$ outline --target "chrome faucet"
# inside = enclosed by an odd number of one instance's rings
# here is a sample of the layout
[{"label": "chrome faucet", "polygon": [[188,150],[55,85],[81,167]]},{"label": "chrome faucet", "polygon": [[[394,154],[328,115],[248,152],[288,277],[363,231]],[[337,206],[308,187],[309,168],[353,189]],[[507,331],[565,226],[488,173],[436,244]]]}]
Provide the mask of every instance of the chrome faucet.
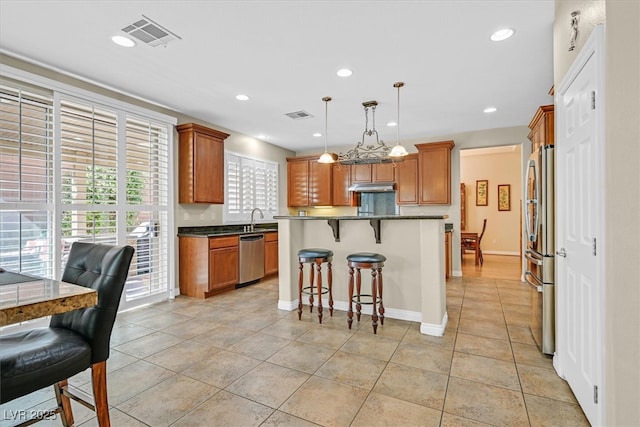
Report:
[{"label": "chrome faucet", "polygon": [[258,211],[260,215],[260,219],[264,219],[264,217],[263,213],[261,209],[256,207],[251,212],[251,223],[250,227],[251,231],[254,231],[255,226],[255,222],[254,215],[256,211]]}]

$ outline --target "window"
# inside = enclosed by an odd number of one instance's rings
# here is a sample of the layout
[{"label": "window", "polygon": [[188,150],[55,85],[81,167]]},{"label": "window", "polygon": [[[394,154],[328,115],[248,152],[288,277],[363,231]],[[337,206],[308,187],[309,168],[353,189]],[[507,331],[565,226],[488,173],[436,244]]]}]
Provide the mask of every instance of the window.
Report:
[{"label": "window", "polygon": [[234,153],[225,152],[225,187],[226,191],[223,218],[225,222],[249,222],[251,215],[251,211],[256,207],[261,209],[265,219],[272,219],[278,210],[278,164],[275,162],[253,159]]},{"label": "window", "polygon": [[5,268],[52,278],[60,277],[72,243],[76,241],[132,245],[136,250],[129,273],[122,308],[166,297],[173,281],[170,274],[172,256],[169,241],[172,219],[170,214],[171,166],[169,162],[173,123],[144,116],[137,107],[127,108],[126,104],[107,99],[98,102],[58,92],[54,88],[52,93],[25,90],[15,81],[1,80],[0,107],[0,200],[0,264]]}]

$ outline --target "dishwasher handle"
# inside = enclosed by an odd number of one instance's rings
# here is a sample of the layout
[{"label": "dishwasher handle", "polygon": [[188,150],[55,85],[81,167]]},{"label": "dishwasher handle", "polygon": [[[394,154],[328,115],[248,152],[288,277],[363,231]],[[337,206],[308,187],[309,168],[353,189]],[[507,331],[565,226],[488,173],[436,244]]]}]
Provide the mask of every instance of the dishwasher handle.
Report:
[{"label": "dishwasher handle", "polygon": [[255,241],[264,239],[264,234],[254,234],[250,235],[244,235],[240,237],[240,240],[243,241]]}]

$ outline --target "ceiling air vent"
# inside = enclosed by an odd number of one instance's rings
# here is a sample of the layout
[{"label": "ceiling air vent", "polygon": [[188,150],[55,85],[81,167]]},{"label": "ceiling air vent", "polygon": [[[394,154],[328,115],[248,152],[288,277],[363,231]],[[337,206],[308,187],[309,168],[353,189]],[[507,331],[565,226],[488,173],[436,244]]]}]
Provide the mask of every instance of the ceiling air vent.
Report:
[{"label": "ceiling air vent", "polygon": [[313,117],[312,115],[305,111],[301,110],[302,111],[291,112],[293,113],[288,113],[285,115],[295,120],[304,119]]},{"label": "ceiling air vent", "polygon": [[163,27],[146,16],[142,15],[142,18],[122,29],[122,31],[150,46],[155,47],[160,45],[164,46],[172,41],[182,39],[174,33]]}]

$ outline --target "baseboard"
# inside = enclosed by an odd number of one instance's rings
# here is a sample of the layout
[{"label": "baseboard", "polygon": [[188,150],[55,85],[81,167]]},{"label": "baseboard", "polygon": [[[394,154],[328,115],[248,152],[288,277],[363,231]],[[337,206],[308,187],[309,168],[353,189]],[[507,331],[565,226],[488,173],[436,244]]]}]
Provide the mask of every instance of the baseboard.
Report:
[{"label": "baseboard", "polygon": [[422,334],[430,335],[439,337],[443,336],[448,322],[448,315],[445,311],[441,324],[421,323],[420,330]]},{"label": "baseboard", "polygon": [[498,251],[486,250],[482,250],[482,253],[486,255],[497,255],[516,256],[520,256],[520,252],[516,251]]},{"label": "baseboard", "polygon": [[463,274],[461,270],[453,270],[451,276],[452,277],[462,277],[463,275]]},{"label": "baseboard", "polygon": [[298,304],[298,300],[291,301],[287,301],[279,300],[278,303],[278,308],[279,310],[292,311],[296,309]]},{"label": "baseboard", "polygon": [[[422,318],[422,313],[420,312],[390,308],[385,307],[385,311],[384,316],[387,318],[391,318],[399,320],[404,320],[414,322],[420,322]],[[297,310],[298,305],[298,299],[290,302],[280,300],[278,303],[278,309],[289,311]],[[348,312],[348,301],[334,301],[334,310]],[[368,305],[363,305],[361,311],[362,314],[368,315],[372,315],[372,306]],[[328,302],[329,301],[323,300],[323,307],[329,309]],[[308,307],[308,303],[305,302],[303,306]]]}]

